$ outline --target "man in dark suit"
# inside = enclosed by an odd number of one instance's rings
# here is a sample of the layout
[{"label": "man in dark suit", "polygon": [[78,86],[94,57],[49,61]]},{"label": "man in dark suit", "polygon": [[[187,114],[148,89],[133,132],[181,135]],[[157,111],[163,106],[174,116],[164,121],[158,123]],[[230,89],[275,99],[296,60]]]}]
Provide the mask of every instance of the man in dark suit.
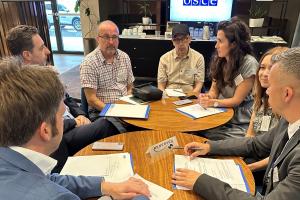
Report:
[{"label": "man in dark suit", "polygon": [[[300,48],[292,48],[281,54],[271,57],[274,63],[270,72],[269,81],[270,85],[267,91],[269,98],[269,102],[274,112],[282,116],[282,118],[277,126],[268,133],[252,138],[248,138],[232,139],[220,141],[210,141],[206,143],[190,143],[185,146],[185,152],[193,158],[200,155],[234,155],[238,156],[262,158],[270,156],[268,165],[264,179],[264,184],[262,194],[257,193],[255,197],[249,194],[232,188],[227,184],[215,178],[191,170],[183,169],[178,169],[173,176],[172,183],[192,189],[199,195],[206,199],[230,199],[234,200],[239,199],[268,199],[272,200],[295,199],[299,199],[300,185],[300,109],[300,52]],[[199,147],[201,151],[191,151],[191,147]]]},{"label": "man in dark suit", "polygon": [[[64,133],[62,141],[59,148],[50,156],[58,160],[58,164],[53,170],[53,172],[60,172],[66,161],[68,156],[72,156],[78,151],[89,144],[100,139],[119,133],[119,132],[110,122],[105,119],[99,119],[92,123],[86,118],[85,114],[73,99],[66,94],[66,97],[64,101],[68,107],[69,113],[67,110],[64,116]],[[8,48],[13,55],[19,57],[23,64],[37,64],[43,66],[47,66],[47,59],[50,53],[49,49],[45,46],[44,42],[38,33],[38,31],[35,27],[24,25],[20,25],[13,28],[8,32],[7,39]]]},{"label": "man in dark suit", "polygon": [[124,199],[139,198],[139,194],[150,196],[148,188],[140,179],[131,178],[125,182],[115,183],[106,182],[103,177],[81,176],[64,176],[57,174],[50,175],[51,170],[55,166],[57,161],[48,156],[57,149],[63,136],[63,128],[65,108],[63,101],[64,89],[56,73],[51,69],[39,66],[28,65],[23,67],[17,59],[8,59],[0,61],[0,100],[1,104],[0,109],[0,193],[1,199],[20,200],[51,200],[76,200],[99,196],[110,196],[115,199]]}]

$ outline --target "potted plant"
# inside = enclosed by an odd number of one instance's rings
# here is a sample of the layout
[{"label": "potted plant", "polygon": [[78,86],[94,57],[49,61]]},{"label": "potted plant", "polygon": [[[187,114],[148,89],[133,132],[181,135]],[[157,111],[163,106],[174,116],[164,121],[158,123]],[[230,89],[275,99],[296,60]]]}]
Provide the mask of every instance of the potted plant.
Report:
[{"label": "potted plant", "polygon": [[262,27],[264,21],[264,17],[267,13],[268,12],[261,7],[262,6],[254,5],[256,6],[251,6],[251,8],[249,10],[249,16],[250,14],[249,23],[249,27]]},{"label": "potted plant", "polygon": [[143,24],[150,24],[151,22],[151,18],[150,18],[152,15],[150,8],[150,2],[149,2],[145,0],[146,1],[143,1],[139,3],[138,2],[139,11],[140,9],[139,14],[143,14],[143,16],[142,20]]}]

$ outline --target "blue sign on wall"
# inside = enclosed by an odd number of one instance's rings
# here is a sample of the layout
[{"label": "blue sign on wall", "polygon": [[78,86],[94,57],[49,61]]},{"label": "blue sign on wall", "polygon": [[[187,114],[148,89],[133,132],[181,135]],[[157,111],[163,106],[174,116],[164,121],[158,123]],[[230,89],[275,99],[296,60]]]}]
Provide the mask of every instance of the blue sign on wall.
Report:
[{"label": "blue sign on wall", "polygon": [[183,0],[183,6],[217,6],[218,2],[218,0]]}]

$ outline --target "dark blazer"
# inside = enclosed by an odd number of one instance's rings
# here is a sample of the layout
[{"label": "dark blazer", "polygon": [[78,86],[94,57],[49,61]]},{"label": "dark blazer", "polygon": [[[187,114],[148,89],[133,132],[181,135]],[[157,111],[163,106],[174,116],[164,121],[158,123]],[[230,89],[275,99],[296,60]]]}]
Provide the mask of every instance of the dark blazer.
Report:
[{"label": "dark blazer", "polygon": [[[286,145],[286,146],[274,164],[274,167],[278,167],[278,175],[279,181],[274,183],[274,173],[271,173],[270,181],[266,184],[267,188],[264,197],[258,194],[254,197],[249,194],[232,188],[227,184],[219,180],[204,174],[199,177],[196,182],[193,189],[195,192],[206,199],[211,199],[215,200],[220,199],[240,200],[261,199],[280,200],[289,199],[298,199],[300,194],[300,130],[298,130]],[[253,138],[245,138],[231,139],[220,141],[210,141],[211,149],[210,154],[215,155],[234,155],[248,157],[255,156],[258,158],[264,158],[270,156],[270,161],[268,165],[266,175],[269,171],[273,172],[271,164],[277,147],[280,142],[283,138],[284,134],[287,130],[288,122],[283,119],[281,119],[278,125],[273,129],[267,133]]]},{"label": "dark blazer", "polygon": [[85,177],[81,176],[77,177],[73,176],[64,176],[57,174],[46,176],[43,173],[35,164],[19,153],[9,148],[0,147],[0,198],[10,200],[42,200],[47,199],[56,200],[76,200],[83,199],[91,197],[100,196],[100,184],[104,179],[100,177]]}]

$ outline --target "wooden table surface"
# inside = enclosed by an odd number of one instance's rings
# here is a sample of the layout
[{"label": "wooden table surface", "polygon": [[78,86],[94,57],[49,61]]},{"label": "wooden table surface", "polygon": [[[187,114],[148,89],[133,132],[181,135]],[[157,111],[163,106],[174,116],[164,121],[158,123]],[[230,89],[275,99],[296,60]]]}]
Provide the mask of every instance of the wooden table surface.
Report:
[{"label": "wooden table surface", "polygon": [[[174,110],[178,107],[183,107],[181,106],[177,106],[172,102],[179,100],[178,98],[169,98],[149,103],[150,107],[150,112],[148,120],[140,119],[133,119],[123,118],[124,121],[130,124],[140,127],[152,130],[169,130],[183,132],[187,132],[204,130],[217,127],[226,123],[232,118],[234,113],[232,108],[227,108],[227,111],[225,112],[209,116],[197,119],[193,119],[184,115]],[[187,104],[184,106],[191,105],[193,104]],[[197,100],[192,100],[195,102]]]},{"label": "wooden table surface", "polygon": [[[177,139],[180,146],[183,146],[187,143],[195,141],[202,142],[207,139],[190,134],[168,131],[139,131],[137,132],[123,133],[100,140],[106,142],[120,142],[124,143],[124,147],[123,151],[92,151],[92,144],[87,146],[76,154],[75,156],[108,154],[113,153],[130,152],[132,156],[134,173],[137,173],[146,179],[163,187],[175,193],[173,195],[170,199],[175,200],[185,200],[202,199],[191,191],[176,190],[172,189],[171,176],[174,170],[174,154],[183,154],[183,150],[170,150],[163,154],[155,157],[150,157],[150,155],[145,153],[149,147],[171,137],[176,136]],[[255,185],[253,175],[242,159],[238,157],[227,157],[223,156],[222,158],[233,159],[237,164],[241,165],[249,187],[251,194],[254,194],[255,190]]]}]

